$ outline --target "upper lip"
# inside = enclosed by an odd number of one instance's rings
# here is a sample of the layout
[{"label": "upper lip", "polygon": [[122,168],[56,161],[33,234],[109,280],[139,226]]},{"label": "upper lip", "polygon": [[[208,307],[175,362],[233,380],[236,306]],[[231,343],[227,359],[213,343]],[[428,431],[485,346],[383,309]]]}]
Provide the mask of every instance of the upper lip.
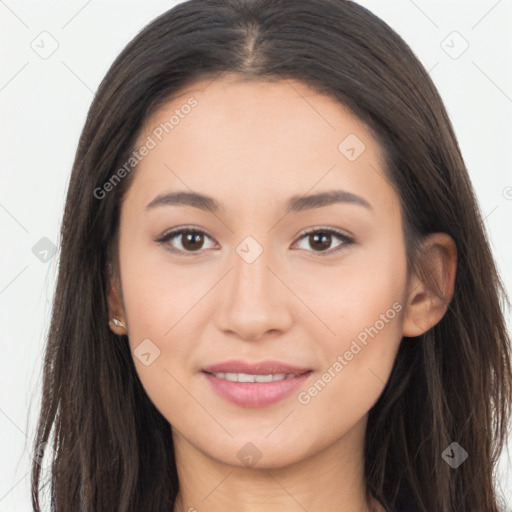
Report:
[{"label": "upper lip", "polygon": [[293,374],[298,375],[309,371],[311,369],[294,366],[277,361],[248,362],[241,360],[230,360],[202,368],[202,371],[209,373],[241,373],[257,375],[280,374]]}]

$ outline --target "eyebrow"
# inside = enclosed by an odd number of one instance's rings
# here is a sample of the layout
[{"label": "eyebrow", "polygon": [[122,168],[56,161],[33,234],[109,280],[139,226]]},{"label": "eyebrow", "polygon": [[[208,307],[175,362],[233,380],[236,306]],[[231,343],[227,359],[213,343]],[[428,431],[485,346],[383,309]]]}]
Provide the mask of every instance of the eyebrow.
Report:
[{"label": "eyebrow", "polygon": [[[357,195],[347,191],[339,190],[333,190],[306,196],[293,196],[287,201],[288,210],[292,212],[298,212],[315,208],[324,207],[334,204],[342,203],[360,205],[372,211],[372,207],[367,200]],[[191,206],[203,210],[208,210],[218,214],[222,209],[220,203],[212,197],[194,192],[187,192],[183,191],[163,194],[156,197],[146,206],[146,210],[150,210],[157,207],[178,205]]]}]

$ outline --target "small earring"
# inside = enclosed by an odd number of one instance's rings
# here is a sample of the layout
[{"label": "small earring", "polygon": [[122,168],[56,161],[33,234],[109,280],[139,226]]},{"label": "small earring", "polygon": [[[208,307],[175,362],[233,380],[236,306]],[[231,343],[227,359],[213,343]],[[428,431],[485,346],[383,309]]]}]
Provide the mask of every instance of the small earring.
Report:
[{"label": "small earring", "polygon": [[115,318],[111,318],[113,319],[111,320],[113,324],[119,327],[126,327],[123,322]]},{"label": "small earring", "polygon": [[110,329],[117,335],[123,335],[127,334],[127,330],[125,324],[121,321],[115,318],[113,318],[109,321]]}]

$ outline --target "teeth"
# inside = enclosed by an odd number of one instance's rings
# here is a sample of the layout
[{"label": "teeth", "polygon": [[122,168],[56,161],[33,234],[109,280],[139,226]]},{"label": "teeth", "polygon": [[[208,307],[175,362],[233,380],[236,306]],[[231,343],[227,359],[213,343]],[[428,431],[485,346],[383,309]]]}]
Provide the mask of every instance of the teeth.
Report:
[{"label": "teeth", "polygon": [[261,382],[259,383],[266,382],[270,382],[273,380],[273,376],[270,374],[266,375],[255,375],[254,378],[255,382]]},{"label": "teeth", "polygon": [[292,378],[295,376],[292,374],[276,373],[277,374],[258,375],[241,373],[227,373],[220,372],[212,374],[216,376],[216,377],[234,382],[246,382],[252,383],[256,382],[261,383],[284,380],[287,379]]}]

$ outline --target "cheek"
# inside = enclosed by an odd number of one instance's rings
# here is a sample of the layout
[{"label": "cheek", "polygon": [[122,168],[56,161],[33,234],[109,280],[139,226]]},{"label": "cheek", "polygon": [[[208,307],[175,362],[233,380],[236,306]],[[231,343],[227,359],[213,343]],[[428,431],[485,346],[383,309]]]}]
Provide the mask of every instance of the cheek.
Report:
[{"label": "cheek", "polygon": [[387,331],[401,332],[401,316],[400,311],[404,309],[405,292],[407,282],[405,249],[398,243],[387,242],[390,238],[383,235],[370,244],[354,248],[347,252],[346,256],[334,265],[314,265],[302,262],[291,270],[289,278],[295,275],[294,290],[297,294],[315,315],[308,315],[309,319],[317,318],[310,323],[311,329],[316,329],[316,336],[312,334],[311,339],[324,340],[327,353],[344,349],[350,341],[359,335],[364,339],[365,330],[375,325],[379,331]]},{"label": "cheek", "polygon": [[[341,433],[349,432],[360,420],[364,418],[380,397],[391,373],[401,339],[401,330],[403,307],[400,301],[392,301],[393,293],[385,293],[382,288],[380,294],[376,293],[373,297],[343,305],[343,315],[338,315],[338,324],[332,317],[331,322],[335,327],[336,337],[328,336],[317,337],[323,363],[316,373],[315,378],[310,380],[299,392],[296,399],[295,429],[307,424],[309,431],[320,431],[325,442],[339,437]],[[282,432],[288,436],[291,432]]]},{"label": "cheek", "polygon": [[[317,341],[315,351],[322,364],[313,386],[302,390],[304,395],[297,401],[311,410],[316,407],[323,410],[333,421],[341,415],[346,418],[348,410],[352,419],[367,412],[380,395],[390,374],[402,336],[402,329],[406,283],[406,253],[388,243],[379,246],[354,258],[347,259],[347,263],[336,268],[324,269],[315,276],[316,280],[305,278],[297,283],[302,283],[299,293],[308,298],[310,309],[319,313],[320,320],[314,317],[309,323],[309,338]],[[332,404],[337,404],[342,408],[332,408]]]},{"label": "cheek", "polygon": [[169,256],[162,250],[148,250],[147,244],[120,244],[121,277],[125,310],[129,331],[129,341],[136,370],[144,389],[157,409],[172,423],[177,422],[184,417],[195,418],[197,414],[197,406],[182,386],[186,379],[189,364],[197,347],[201,327],[197,321],[198,308],[194,307],[208,291],[211,279],[198,277],[197,269],[192,265],[185,265],[179,268],[169,263]]},{"label": "cheek", "polygon": [[150,246],[150,242],[124,243],[120,243],[121,276],[124,302],[130,333],[136,340],[142,336],[164,340],[181,319],[193,313],[193,308],[209,290],[215,281],[215,275],[211,275],[213,271],[200,264],[173,264],[170,255],[164,249]]}]

